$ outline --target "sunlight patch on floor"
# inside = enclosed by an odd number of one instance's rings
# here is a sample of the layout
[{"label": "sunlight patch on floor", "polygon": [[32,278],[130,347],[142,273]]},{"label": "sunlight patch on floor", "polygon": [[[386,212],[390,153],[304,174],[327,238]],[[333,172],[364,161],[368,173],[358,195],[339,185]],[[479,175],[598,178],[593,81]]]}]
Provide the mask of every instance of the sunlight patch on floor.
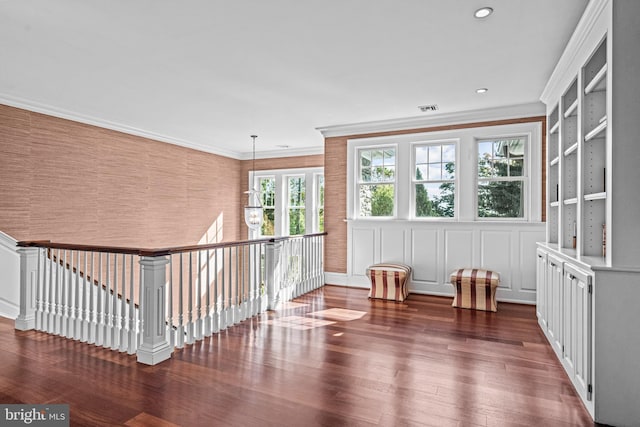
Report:
[{"label": "sunlight patch on floor", "polygon": [[332,321],[311,318],[299,316],[286,316],[282,317],[273,319],[262,322],[260,323],[276,326],[284,327],[299,330],[307,330],[319,327],[330,325],[336,323]]},{"label": "sunlight patch on floor", "polygon": [[276,310],[281,310],[294,309],[303,307],[307,307],[310,305],[306,303],[302,303],[291,301],[284,301],[286,302],[281,302],[277,305]]},{"label": "sunlight patch on floor", "polygon": [[356,320],[361,318],[367,314],[367,312],[337,308],[330,308],[332,309],[323,310],[310,313],[308,314],[312,316],[317,316],[334,320],[339,321],[349,321]]}]

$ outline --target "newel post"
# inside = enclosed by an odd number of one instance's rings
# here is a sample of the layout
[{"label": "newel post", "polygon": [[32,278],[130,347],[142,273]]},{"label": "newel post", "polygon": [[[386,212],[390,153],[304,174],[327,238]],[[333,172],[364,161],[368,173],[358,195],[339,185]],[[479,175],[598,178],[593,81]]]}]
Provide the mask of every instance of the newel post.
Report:
[{"label": "newel post", "polygon": [[280,300],[281,272],[281,256],[282,242],[272,241],[266,243],[265,268],[265,281],[267,296],[267,310],[274,310],[277,306]]},{"label": "newel post", "polygon": [[19,314],[15,321],[15,329],[20,330],[30,330],[35,328],[35,317],[36,301],[35,301],[37,285],[38,264],[39,248],[27,247],[20,247],[17,251],[20,257],[20,301]]},{"label": "newel post", "polygon": [[140,306],[142,321],[141,344],[137,352],[137,358],[138,362],[150,365],[154,365],[170,358],[173,350],[169,343],[166,333],[166,266],[169,261],[167,256],[160,256],[152,257],[142,256],[140,262],[142,269],[142,277]]}]

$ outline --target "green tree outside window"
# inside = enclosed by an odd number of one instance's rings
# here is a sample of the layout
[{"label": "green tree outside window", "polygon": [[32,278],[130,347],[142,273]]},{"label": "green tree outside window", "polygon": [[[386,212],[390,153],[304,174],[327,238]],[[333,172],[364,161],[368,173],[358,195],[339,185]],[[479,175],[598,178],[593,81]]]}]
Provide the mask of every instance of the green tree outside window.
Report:
[{"label": "green tree outside window", "polygon": [[524,218],[524,195],[526,174],[525,165],[525,159],[526,137],[521,137],[480,141],[478,147],[478,218]]}]

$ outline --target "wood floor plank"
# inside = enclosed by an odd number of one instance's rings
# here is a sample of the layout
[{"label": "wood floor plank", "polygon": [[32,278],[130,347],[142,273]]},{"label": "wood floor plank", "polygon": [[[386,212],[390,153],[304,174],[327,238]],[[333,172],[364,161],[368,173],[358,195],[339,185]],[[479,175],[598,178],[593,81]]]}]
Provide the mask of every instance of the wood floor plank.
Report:
[{"label": "wood floor plank", "polygon": [[[403,303],[367,299],[367,290],[326,286],[276,310],[243,322],[204,340],[174,352],[171,359],[156,366],[140,365],[132,356],[34,331],[15,331],[11,320],[0,319],[0,403],[69,403],[72,425],[185,426],[525,426],[537,425],[572,426],[594,425],[539,329],[533,306],[500,303],[497,314],[452,308],[450,298],[412,295]],[[328,320],[333,323],[322,325],[316,320]]]}]

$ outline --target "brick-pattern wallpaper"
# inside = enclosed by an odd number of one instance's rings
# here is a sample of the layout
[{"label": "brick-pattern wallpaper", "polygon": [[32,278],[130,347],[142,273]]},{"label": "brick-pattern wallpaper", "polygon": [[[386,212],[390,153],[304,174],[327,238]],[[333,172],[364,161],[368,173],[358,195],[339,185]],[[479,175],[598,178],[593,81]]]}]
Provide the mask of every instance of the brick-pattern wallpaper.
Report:
[{"label": "brick-pattern wallpaper", "polygon": [[347,263],[347,224],[344,220],[346,216],[347,164],[347,137],[325,138],[325,230],[328,234],[325,239],[325,271],[337,273],[346,273]]},{"label": "brick-pattern wallpaper", "polygon": [[238,222],[241,212],[241,161],[11,107],[0,105],[0,230],[19,240],[49,239],[53,241],[83,244],[131,246],[150,248],[197,243],[208,230],[211,239],[230,241],[240,238]]}]

